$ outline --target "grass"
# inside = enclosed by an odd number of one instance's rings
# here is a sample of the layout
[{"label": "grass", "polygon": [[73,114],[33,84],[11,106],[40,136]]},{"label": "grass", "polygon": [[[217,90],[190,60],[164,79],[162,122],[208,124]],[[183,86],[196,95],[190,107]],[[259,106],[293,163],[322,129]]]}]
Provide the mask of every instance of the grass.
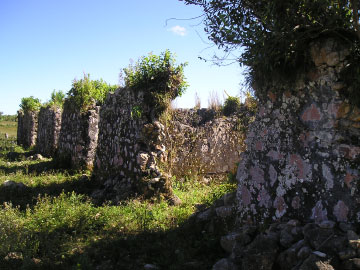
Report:
[{"label": "grass", "polygon": [[12,137],[15,137],[17,132],[17,122],[13,121],[0,121],[0,137],[3,138],[5,137],[5,133]]},{"label": "grass", "polygon": [[[14,145],[12,140],[0,141],[0,269],[144,269],[144,264],[154,264],[163,269],[210,269],[216,260],[225,256],[219,245],[220,230],[212,233],[190,226],[188,219],[196,210],[195,204],[209,205],[227,192],[235,190],[234,184],[226,183],[213,183],[209,185],[202,184],[188,177],[186,181],[174,181],[173,186],[175,194],[182,200],[182,204],[177,206],[169,206],[164,200],[146,201],[135,198],[124,201],[118,205],[103,204],[98,206],[92,201],[90,195],[94,187],[87,173],[76,173],[55,169],[51,159],[33,161],[28,158],[32,153]],[[7,180],[24,183],[25,187],[4,187],[3,183]],[[1,133],[4,127],[0,127]]]}]

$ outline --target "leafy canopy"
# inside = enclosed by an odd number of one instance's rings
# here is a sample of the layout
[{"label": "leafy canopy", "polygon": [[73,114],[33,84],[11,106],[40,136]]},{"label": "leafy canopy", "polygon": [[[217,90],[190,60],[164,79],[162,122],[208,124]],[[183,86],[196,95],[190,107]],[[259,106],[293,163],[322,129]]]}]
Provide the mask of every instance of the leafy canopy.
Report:
[{"label": "leafy canopy", "polygon": [[42,104],[41,103],[39,99],[32,96],[28,97],[25,97],[21,99],[21,101],[20,108],[25,112],[35,112],[40,110]]},{"label": "leafy canopy", "polygon": [[183,94],[187,87],[187,84],[185,80],[183,69],[187,64],[187,63],[176,65],[176,61],[174,55],[168,50],[158,55],[151,54],[141,57],[135,64],[123,69],[125,76],[124,78],[125,86],[137,90],[145,91],[146,99],[151,106],[155,107],[156,111],[160,112],[167,107],[169,101]]},{"label": "leafy canopy", "polygon": [[354,53],[358,54],[360,38],[359,12],[360,0],[275,0],[269,1],[255,0],[182,0],[187,4],[200,5],[204,11],[205,30],[209,35],[209,39],[221,48],[228,52],[237,50],[241,47],[240,56],[237,60],[248,68],[247,80],[250,85],[255,81],[259,84],[273,79],[275,72],[283,77],[299,66],[303,66],[309,63],[309,57],[306,52],[310,41],[322,36],[335,36],[351,44]]},{"label": "leafy canopy", "polygon": [[98,104],[103,104],[108,93],[116,90],[117,86],[108,84],[101,79],[99,80],[90,80],[90,74],[84,74],[84,78],[79,80],[74,79],[72,84],[72,88],[67,93],[69,101],[73,104],[78,108],[83,111],[95,103]]}]

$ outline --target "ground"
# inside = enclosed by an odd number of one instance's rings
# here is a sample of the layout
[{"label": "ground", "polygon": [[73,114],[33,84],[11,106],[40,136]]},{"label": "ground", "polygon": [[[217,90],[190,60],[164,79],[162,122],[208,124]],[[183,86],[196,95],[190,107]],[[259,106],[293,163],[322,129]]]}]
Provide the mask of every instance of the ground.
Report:
[{"label": "ground", "polygon": [[[16,122],[0,122],[0,262],[0,269],[144,269],[145,265],[150,264],[161,269],[210,269],[213,264],[225,255],[219,244],[220,235],[189,226],[188,218],[195,212],[199,204],[209,205],[224,194],[235,189],[235,184],[214,181],[210,184],[202,184],[197,176],[190,176],[183,179],[173,180],[174,193],[183,201],[180,206],[170,206],[161,198],[151,201],[133,197],[114,206],[110,201],[100,205],[93,201],[90,195],[93,189],[90,172],[61,170],[55,168],[52,159],[37,159],[32,149],[25,150],[15,144]],[[8,133],[11,137],[6,140],[3,133]]]}]

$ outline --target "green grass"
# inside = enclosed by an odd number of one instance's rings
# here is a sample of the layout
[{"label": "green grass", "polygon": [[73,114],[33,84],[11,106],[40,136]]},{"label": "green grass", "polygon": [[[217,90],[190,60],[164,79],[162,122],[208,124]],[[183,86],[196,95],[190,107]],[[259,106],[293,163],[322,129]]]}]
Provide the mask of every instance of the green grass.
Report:
[{"label": "green grass", "polygon": [[0,138],[4,138],[6,132],[9,136],[13,137],[16,137],[17,133],[17,122],[11,121],[0,121]]},{"label": "green grass", "polygon": [[[124,201],[119,205],[102,204],[98,205],[91,201],[90,195],[94,187],[89,175],[55,170],[51,158],[40,161],[27,160],[32,153],[15,146],[12,150],[2,148],[0,143],[0,269],[143,269],[145,264],[156,264],[162,269],[210,269],[214,262],[225,255],[219,245],[219,233],[211,233],[189,226],[188,218],[194,213],[196,204],[210,204],[227,192],[234,190],[235,185],[228,183],[214,183],[206,186],[192,179],[184,182],[174,181],[174,193],[183,201],[180,206],[169,206],[164,200],[146,201],[135,198]],[[5,188],[2,184],[7,180],[25,184],[25,188]]]}]

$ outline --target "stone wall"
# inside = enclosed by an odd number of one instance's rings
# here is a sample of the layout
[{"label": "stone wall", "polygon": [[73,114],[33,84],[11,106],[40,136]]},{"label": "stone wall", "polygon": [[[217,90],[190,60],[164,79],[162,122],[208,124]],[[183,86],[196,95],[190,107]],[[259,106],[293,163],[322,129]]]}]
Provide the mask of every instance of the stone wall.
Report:
[{"label": "stone wall", "polygon": [[140,194],[149,197],[155,194],[163,194],[170,198],[171,196],[171,190],[168,177],[159,171],[157,161],[161,159],[165,150],[162,144],[165,135],[164,130],[164,126],[155,118],[151,107],[148,106],[144,100],[143,92],[125,88],[117,89],[114,94],[109,94],[105,102],[100,111],[99,134],[99,139],[94,170],[94,178],[103,185],[103,189],[93,196],[110,198],[116,201],[121,200],[136,194]]},{"label": "stone wall", "polygon": [[249,223],[260,224],[269,221],[290,218],[319,223],[328,219],[340,222],[360,222],[359,179],[360,171],[360,109],[352,106],[339,93],[349,87],[340,79],[340,72],[347,63],[346,58],[349,53],[347,47],[333,39],[327,39],[312,43],[310,52],[314,62],[314,68],[299,78],[294,88],[267,85],[268,99],[261,103],[255,120],[249,128],[246,141],[247,149],[242,155],[242,160],[237,171],[238,189],[237,195],[238,207],[238,224]]},{"label": "stone wall", "polygon": [[238,116],[225,117],[210,109],[203,109],[199,110],[189,109],[177,109],[172,114],[172,119],[166,125],[166,145],[168,157],[167,165],[171,174],[179,178],[185,175],[194,174],[206,176],[225,174],[236,171],[237,164],[240,160],[240,154],[244,149],[243,145],[244,135],[240,128],[240,120]]},{"label": "stone wall", "polygon": [[26,148],[29,147],[34,146],[36,142],[38,126],[38,112],[24,111],[20,110],[19,112],[18,110],[18,118],[17,139],[17,144],[22,146]]},{"label": "stone wall", "polygon": [[239,122],[237,116],[225,118],[216,114],[213,110],[204,110],[180,109],[165,113],[158,117],[154,117],[153,109],[147,105],[143,92],[130,89],[123,88],[108,96],[100,111],[99,138],[93,177],[103,184],[103,189],[96,195],[103,197],[121,200],[137,193],[149,197],[155,194],[162,194],[174,200],[171,190],[170,176],[174,176],[178,179],[187,175],[199,174],[204,175],[223,175],[233,170],[235,172],[237,163],[240,159],[240,154],[242,150],[243,133],[238,130]]},{"label": "stone wall", "polygon": [[38,131],[36,143],[36,150],[44,156],[51,157],[55,155],[57,149],[59,136],[61,128],[61,116],[62,112],[61,108],[45,107],[47,108],[41,108],[39,113],[38,120]]},{"label": "stone wall", "polygon": [[73,107],[68,100],[65,101],[61,120],[61,130],[59,136],[58,149],[56,159],[60,166],[70,167],[76,169],[92,169],[98,140],[98,131],[99,113],[100,107],[93,105],[88,111],[84,112],[79,111],[79,109]]}]

